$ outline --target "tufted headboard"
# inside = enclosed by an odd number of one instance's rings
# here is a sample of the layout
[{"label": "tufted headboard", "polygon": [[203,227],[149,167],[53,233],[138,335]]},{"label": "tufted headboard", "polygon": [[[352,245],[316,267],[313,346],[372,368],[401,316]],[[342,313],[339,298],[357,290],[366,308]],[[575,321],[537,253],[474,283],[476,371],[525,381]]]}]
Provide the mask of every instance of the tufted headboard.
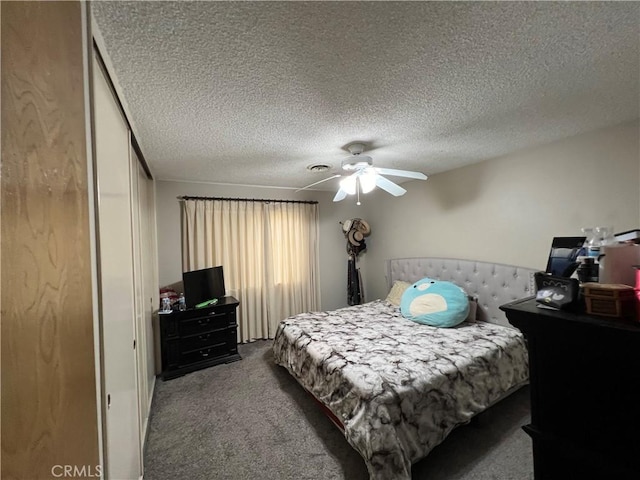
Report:
[{"label": "tufted headboard", "polygon": [[396,280],[404,280],[412,283],[425,277],[452,282],[463,288],[470,295],[478,296],[478,308],[477,319],[503,325],[510,326],[503,312],[499,309],[500,305],[522,298],[533,295],[535,291],[533,275],[537,270],[522,267],[468,260],[441,258],[401,258],[386,260],[386,278],[389,289]]}]

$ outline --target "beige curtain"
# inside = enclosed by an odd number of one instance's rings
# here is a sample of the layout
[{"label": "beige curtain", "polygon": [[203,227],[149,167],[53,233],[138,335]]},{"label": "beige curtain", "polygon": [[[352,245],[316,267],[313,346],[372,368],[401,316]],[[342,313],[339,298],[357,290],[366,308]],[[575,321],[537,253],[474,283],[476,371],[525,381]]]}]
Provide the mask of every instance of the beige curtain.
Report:
[{"label": "beige curtain", "polygon": [[292,314],[319,309],[318,211],[317,204],[233,200],[185,199],[182,203],[182,237],[183,271],[187,271],[223,265],[227,294],[236,297],[240,302],[238,313],[238,335],[241,342],[273,338],[279,322]]}]

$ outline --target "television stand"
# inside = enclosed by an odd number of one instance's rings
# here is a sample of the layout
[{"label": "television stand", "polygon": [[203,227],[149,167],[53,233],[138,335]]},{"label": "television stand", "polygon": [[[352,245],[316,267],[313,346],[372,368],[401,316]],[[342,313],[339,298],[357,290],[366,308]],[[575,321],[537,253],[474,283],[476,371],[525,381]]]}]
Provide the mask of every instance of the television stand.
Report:
[{"label": "television stand", "polygon": [[238,300],[230,296],[219,298],[217,304],[198,309],[193,308],[182,311],[176,311],[166,314],[159,313],[160,332],[162,367],[161,378],[167,380],[201,369],[220,364],[241,360],[237,347],[237,330],[236,311],[239,304]]}]

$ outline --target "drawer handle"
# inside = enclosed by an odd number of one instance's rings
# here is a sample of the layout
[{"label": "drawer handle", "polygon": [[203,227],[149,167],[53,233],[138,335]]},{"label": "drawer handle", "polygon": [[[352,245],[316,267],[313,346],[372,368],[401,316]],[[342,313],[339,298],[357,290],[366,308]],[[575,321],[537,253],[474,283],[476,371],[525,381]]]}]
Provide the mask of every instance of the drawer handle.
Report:
[{"label": "drawer handle", "polygon": [[199,319],[198,322],[199,325],[205,325],[209,324],[210,320],[210,318],[207,318],[203,319]]},{"label": "drawer handle", "polygon": [[208,357],[209,355],[210,350],[202,351],[203,350],[199,351],[200,355],[204,358]]},{"label": "drawer handle", "polygon": [[208,334],[204,335],[200,335],[198,336],[199,340],[204,341],[209,339],[211,335],[212,334]]}]

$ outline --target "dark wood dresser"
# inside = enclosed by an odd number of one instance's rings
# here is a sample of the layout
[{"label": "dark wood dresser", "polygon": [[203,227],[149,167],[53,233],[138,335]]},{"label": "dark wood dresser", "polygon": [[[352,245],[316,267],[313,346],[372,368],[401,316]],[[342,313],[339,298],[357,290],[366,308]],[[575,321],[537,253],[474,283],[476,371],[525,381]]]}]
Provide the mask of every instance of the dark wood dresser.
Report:
[{"label": "dark wood dresser", "polygon": [[159,314],[162,367],[161,378],[166,380],[180,376],[193,371],[222,363],[227,363],[241,359],[237,347],[237,331],[236,310],[239,303],[234,297],[223,297],[216,305],[199,309],[189,309],[185,311],[174,311],[168,314]]},{"label": "dark wood dresser", "polygon": [[530,365],[531,423],[523,428],[532,437],[535,479],[640,479],[640,324],[627,320],[611,319],[584,314],[563,312],[537,307],[534,299],[523,299],[501,306],[511,324],[520,329],[527,339]]}]

